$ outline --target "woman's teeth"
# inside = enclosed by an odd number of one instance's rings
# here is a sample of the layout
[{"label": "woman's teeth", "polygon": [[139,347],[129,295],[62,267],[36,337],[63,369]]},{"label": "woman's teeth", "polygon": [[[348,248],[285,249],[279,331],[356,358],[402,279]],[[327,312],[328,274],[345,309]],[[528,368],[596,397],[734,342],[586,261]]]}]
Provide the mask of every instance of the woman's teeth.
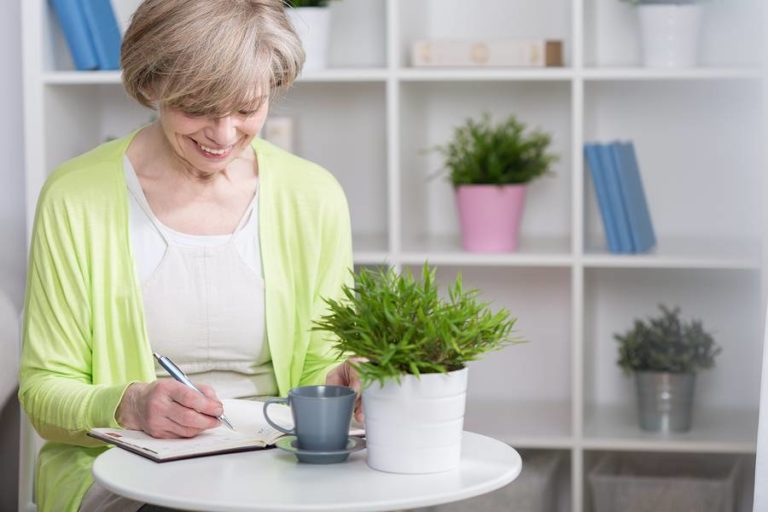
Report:
[{"label": "woman's teeth", "polygon": [[228,152],[231,147],[231,146],[226,148],[217,150],[212,148],[207,147],[201,144],[198,144],[201,149],[206,152],[215,155],[222,155]]}]

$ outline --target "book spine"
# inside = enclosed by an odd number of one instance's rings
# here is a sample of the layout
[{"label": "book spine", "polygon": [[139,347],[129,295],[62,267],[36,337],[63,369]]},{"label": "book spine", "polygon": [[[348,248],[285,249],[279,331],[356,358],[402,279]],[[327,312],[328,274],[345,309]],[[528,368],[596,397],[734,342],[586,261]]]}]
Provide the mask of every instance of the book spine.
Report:
[{"label": "book spine", "polygon": [[51,4],[58,19],[68,45],[71,54],[75,69],[80,71],[93,70],[98,68],[98,61],[92,44],[87,25],[81,10],[79,0],[50,0]]},{"label": "book spine", "polygon": [[599,158],[597,145],[589,143],[584,145],[584,152],[592,179],[603,224],[609,252],[616,253],[620,252],[620,248],[618,240],[617,228],[611,212],[604,176],[605,172]]},{"label": "book spine", "polygon": [[619,181],[619,165],[617,152],[613,144],[609,144],[600,147],[601,159],[606,170],[606,178],[609,200],[615,221],[616,221],[620,252],[623,253],[631,253],[635,252],[631,237],[626,207],[622,198]]},{"label": "book spine", "polygon": [[620,145],[619,149],[622,165],[622,186],[635,248],[636,252],[645,252],[656,246],[656,238],[648,206],[634,147],[633,143],[629,142]]},{"label": "book spine", "polygon": [[474,41],[424,40],[415,42],[412,47],[412,65],[416,67],[440,66],[447,67],[540,67],[563,66],[562,51],[562,42],[553,40],[520,40]]},{"label": "book spine", "polygon": [[100,69],[105,70],[118,70],[120,66],[121,35],[112,5],[110,0],[80,0],[83,14],[90,34]]}]

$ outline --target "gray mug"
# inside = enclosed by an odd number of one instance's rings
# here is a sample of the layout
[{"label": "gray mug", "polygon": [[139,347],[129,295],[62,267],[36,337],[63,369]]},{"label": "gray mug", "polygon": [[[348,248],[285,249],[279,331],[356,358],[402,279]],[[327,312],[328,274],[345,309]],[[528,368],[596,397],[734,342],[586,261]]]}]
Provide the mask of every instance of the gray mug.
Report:
[{"label": "gray mug", "polygon": [[[270,398],[264,404],[263,411],[266,421],[274,428],[284,433],[296,436],[297,449],[322,452],[343,450],[347,447],[348,435],[356,394],[353,389],[345,386],[317,385],[294,388],[290,390],[287,398]],[[291,409],[295,427],[290,430],[273,422],[268,415],[268,406],[275,403],[287,404]]]}]

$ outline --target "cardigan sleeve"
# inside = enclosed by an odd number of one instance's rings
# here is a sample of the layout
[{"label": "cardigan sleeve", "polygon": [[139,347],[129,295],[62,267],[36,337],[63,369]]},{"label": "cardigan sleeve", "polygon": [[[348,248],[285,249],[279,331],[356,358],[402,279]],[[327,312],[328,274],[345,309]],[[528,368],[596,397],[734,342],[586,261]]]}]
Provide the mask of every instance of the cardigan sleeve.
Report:
[{"label": "cardigan sleeve", "polygon": [[[321,228],[322,232],[322,240],[319,254],[317,284],[313,295],[312,322],[320,319],[328,310],[324,298],[332,298],[340,301],[343,297],[342,285],[352,286],[354,282],[350,217],[347,201],[342,189],[339,185],[336,200],[327,200]],[[299,385],[323,384],[329,371],[340,364],[343,360],[341,356],[333,347],[333,335],[325,331],[312,330]]]},{"label": "cardigan sleeve", "polygon": [[128,385],[93,385],[91,361],[91,311],[88,270],[88,255],[85,217],[72,213],[83,209],[74,201],[70,202],[61,194],[46,187],[40,195],[33,231],[28,268],[20,375],[19,399],[36,430],[46,440],[84,446],[93,446],[103,444],[84,435],[93,427],[118,427],[114,413]]}]

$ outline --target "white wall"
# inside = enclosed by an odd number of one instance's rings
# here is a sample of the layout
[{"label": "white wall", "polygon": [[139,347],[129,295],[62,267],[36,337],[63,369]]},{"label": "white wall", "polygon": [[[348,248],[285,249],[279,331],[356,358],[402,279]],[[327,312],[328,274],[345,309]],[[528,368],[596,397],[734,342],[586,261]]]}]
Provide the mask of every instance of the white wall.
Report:
[{"label": "white wall", "polygon": [[[26,253],[24,245],[25,213],[24,196],[22,102],[20,15],[20,0],[3,2],[3,14],[0,18],[0,60],[3,64],[3,72],[0,77],[0,289],[9,295],[18,310],[22,307]],[[15,510],[17,505],[18,445],[18,402],[14,398],[6,404],[0,403],[0,493],[0,510]],[[0,339],[0,344],[17,341]]]}]

